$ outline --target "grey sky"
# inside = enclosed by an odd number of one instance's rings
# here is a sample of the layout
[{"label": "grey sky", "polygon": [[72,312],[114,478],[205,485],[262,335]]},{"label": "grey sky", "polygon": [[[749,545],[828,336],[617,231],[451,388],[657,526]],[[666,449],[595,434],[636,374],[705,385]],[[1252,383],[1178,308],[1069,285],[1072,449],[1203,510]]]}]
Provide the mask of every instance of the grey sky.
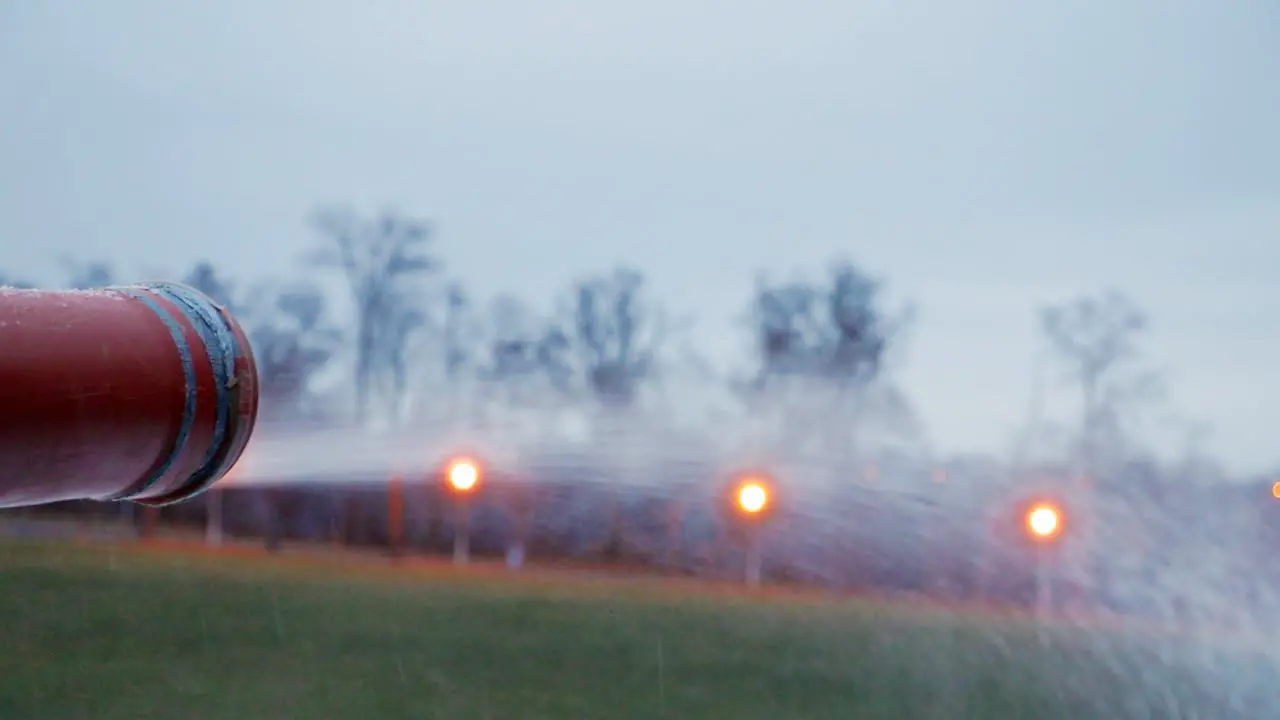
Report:
[{"label": "grey sky", "polygon": [[1027,406],[1037,305],[1111,284],[1128,291],[1154,314],[1151,356],[1171,372],[1177,408],[1216,425],[1213,447],[1239,469],[1277,462],[1273,430],[1279,423],[1280,294],[1271,281],[1280,261],[1280,11],[1272,0],[1016,0],[738,1],[720,0],[411,2],[123,0],[90,3],[12,0],[0,4],[0,233],[3,269],[53,279],[55,251],[113,259],[132,272],[177,268],[207,256],[247,278],[282,274],[312,239],[302,219],[318,201],[397,207],[436,218],[450,268],[485,294],[507,288],[544,304],[572,276],[625,260],[643,267],[671,305],[696,313],[704,347],[723,360],[743,347],[730,320],[744,305],[755,270],[821,272],[834,255],[854,258],[889,279],[894,296],[918,301],[922,313],[902,375],[941,448],[1002,448]]}]

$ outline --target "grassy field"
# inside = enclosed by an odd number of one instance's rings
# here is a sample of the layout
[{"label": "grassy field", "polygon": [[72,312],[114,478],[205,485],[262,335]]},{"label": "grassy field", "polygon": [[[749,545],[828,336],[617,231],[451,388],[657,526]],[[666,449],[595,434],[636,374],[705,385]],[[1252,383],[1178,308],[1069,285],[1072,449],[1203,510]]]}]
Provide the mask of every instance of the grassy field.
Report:
[{"label": "grassy field", "polygon": [[658,584],[616,581],[514,582],[477,573],[403,571],[375,563],[330,564],[279,557],[200,556],[103,547],[7,542],[0,549],[0,718],[203,719],[544,718],[907,719],[1251,718],[1274,717],[1271,671],[1241,651],[1206,654],[1165,642],[1067,630],[1039,634],[1024,622],[933,613],[881,604],[679,593]]}]

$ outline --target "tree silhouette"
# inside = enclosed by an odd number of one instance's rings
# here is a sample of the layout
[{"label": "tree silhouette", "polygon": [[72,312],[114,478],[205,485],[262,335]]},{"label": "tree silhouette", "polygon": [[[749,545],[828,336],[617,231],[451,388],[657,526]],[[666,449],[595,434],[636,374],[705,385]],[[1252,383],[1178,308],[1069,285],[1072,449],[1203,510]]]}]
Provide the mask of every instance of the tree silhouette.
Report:
[{"label": "tree silhouette", "polygon": [[538,351],[542,362],[552,368],[561,367],[559,351],[567,346],[576,351],[576,360],[592,396],[608,407],[626,407],[634,403],[639,383],[651,375],[666,332],[665,317],[660,310],[645,300],[643,275],[634,269],[618,268],[611,273],[586,279],[575,284],[570,314],[571,332],[551,330],[543,335]]},{"label": "tree silhouette", "polygon": [[538,315],[524,303],[509,294],[496,299],[490,309],[490,330],[487,342],[487,360],[480,370],[481,379],[506,385],[510,394],[523,396],[521,390],[541,384],[541,389],[548,389],[558,394],[567,393],[570,389],[570,380],[574,372],[568,353],[570,346],[569,338],[558,324]]},{"label": "tree silhouette", "polygon": [[1041,313],[1041,328],[1071,382],[1078,385],[1081,394],[1080,451],[1084,471],[1090,475],[1098,473],[1104,439],[1109,441],[1113,450],[1117,449],[1123,429],[1124,414],[1137,404],[1156,400],[1163,394],[1163,381],[1157,372],[1139,366],[1140,342],[1148,326],[1146,315],[1134,302],[1118,291],[1110,290],[1046,308]]},{"label": "tree silhouette", "polygon": [[880,305],[880,283],[852,263],[841,263],[834,268],[830,284],[826,286],[797,282],[772,285],[760,277],[754,301],[754,320],[759,358],[758,387],[763,387],[773,378],[789,375],[828,378],[843,386],[867,385],[879,375],[886,350],[893,338],[912,319],[909,312],[890,319]]},{"label": "tree silhouette", "polygon": [[917,445],[922,439],[922,429],[904,393],[883,378],[887,356],[915,316],[909,307],[892,316],[883,308],[881,283],[853,263],[844,262],[833,265],[829,282],[822,284],[800,281],[773,284],[759,276],[751,308],[756,345],[757,365],[753,380],[742,388],[755,413],[762,413],[769,404],[780,403],[778,410],[788,405],[780,432],[783,446],[794,449],[817,442],[851,460],[856,457],[855,441],[870,429],[867,419],[875,419],[886,438]]},{"label": "tree silhouette", "polygon": [[309,258],[315,263],[340,270],[349,287],[355,311],[355,365],[354,374],[357,421],[367,419],[371,393],[381,377],[390,377],[393,400],[404,393],[408,372],[406,354],[411,336],[428,321],[416,283],[440,269],[440,264],[430,252],[430,231],[426,221],[404,217],[388,211],[370,219],[362,218],[345,209],[325,209],[315,214],[314,223],[327,244]]}]

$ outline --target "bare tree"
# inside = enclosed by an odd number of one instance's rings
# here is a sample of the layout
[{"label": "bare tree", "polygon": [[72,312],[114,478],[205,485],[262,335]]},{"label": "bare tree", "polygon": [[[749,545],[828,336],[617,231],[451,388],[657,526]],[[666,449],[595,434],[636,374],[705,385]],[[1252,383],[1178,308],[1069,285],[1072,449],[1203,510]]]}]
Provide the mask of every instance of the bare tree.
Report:
[{"label": "bare tree", "polygon": [[1161,398],[1164,388],[1161,375],[1140,363],[1140,343],[1148,325],[1146,316],[1134,302],[1118,291],[1107,291],[1094,296],[1088,296],[1044,309],[1041,315],[1042,330],[1072,383],[1077,384],[1081,394],[1080,457],[1086,475],[1095,475],[1100,469],[1105,441],[1113,452],[1120,450],[1126,423],[1139,406]]},{"label": "bare tree", "polygon": [[[799,281],[774,285],[760,277],[753,304],[753,321],[757,342],[758,366],[755,379],[746,392],[749,399],[775,398],[784,386],[796,385],[809,391],[819,389],[835,414],[824,417],[810,411],[808,420],[828,427],[810,428],[809,423],[788,421],[792,446],[802,437],[813,439],[836,432],[847,453],[852,457],[852,439],[868,416],[875,415],[892,435],[919,439],[922,429],[904,394],[884,378],[885,362],[915,317],[909,306],[892,315],[883,307],[881,283],[852,263],[836,263],[828,285]],[[814,409],[808,398],[804,403],[807,410]]]},{"label": "bare tree", "polygon": [[464,326],[469,305],[467,296],[461,284],[454,281],[448,288],[444,332],[445,337],[444,348],[444,361],[446,376],[451,382],[456,380],[466,365],[470,355],[466,330]]},{"label": "bare tree", "polygon": [[653,374],[658,354],[666,337],[666,318],[662,311],[645,299],[643,274],[633,269],[620,267],[610,274],[587,279],[576,284],[570,315],[573,330],[569,333],[553,328],[542,334],[536,353],[541,362],[552,374],[561,372],[569,356],[562,351],[572,348],[590,394],[606,406],[625,407],[633,404],[639,384]]},{"label": "bare tree", "polygon": [[754,316],[760,361],[757,383],[763,387],[773,377],[789,375],[830,378],[843,388],[866,385],[879,376],[886,353],[898,335],[906,329],[915,316],[910,306],[892,318],[881,305],[881,283],[850,262],[835,265],[829,287],[799,282],[771,286],[761,277],[756,291]]},{"label": "bare tree", "polygon": [[312,260],[320,265],[339,269],[348,283],[355,310],[355,381],[357,421],[367,419],[371,393],[381,377],[389,378],[394,396],[403,395],[408,374],[406,352],[412,335],[428,323],[416,282],[439,270],[440,263],[430,252],[430,232],[427,222],[386,212],[372,219],[364,219],[347,210],[331,209],[317,213],[314,223],[329,245],[313,255]]},{"label": "bare tree", "polygon": [[517,298],[508,295],[497,298],[490,309],[490,326],[487,341],[487,359],[479,369],[481,379],[506,386],[508,395],[517,400],[528,399],[524,390],[533,388],[537,391],[550,391],[557,395],[564,395],[570,391],[570,379],[574,372],[568,353],[571,340],[557,323],[542,316]]},{"label": "bare tree", "polygon": [[762,388],[779,376],[814,373],[821,363],[821,358],[826,349],[827,334],[816,308],[821,291],[816,287],[803,283],[794,283],[778,286],[770,286],[760,277],[754,304],[760,366],[756,381],[757,387]]}]

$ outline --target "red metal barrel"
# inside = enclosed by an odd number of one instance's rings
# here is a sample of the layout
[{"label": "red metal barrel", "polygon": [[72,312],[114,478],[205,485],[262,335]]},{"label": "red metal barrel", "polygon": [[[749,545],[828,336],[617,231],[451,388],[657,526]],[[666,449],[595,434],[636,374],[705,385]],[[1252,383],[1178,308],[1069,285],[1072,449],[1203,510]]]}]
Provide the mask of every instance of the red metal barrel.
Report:
[{"label": "red metal barrel", "polygon": [[248,340],[232,317],[203,294],[178,283],[152,283],[85,291],[49,291],[0,288],[0,507],[33,505],[73,499],[130,500],[149,505],[162,505],[188,499],[213,484],[235,464],[253,431],[259,401],[256,370]]}]

